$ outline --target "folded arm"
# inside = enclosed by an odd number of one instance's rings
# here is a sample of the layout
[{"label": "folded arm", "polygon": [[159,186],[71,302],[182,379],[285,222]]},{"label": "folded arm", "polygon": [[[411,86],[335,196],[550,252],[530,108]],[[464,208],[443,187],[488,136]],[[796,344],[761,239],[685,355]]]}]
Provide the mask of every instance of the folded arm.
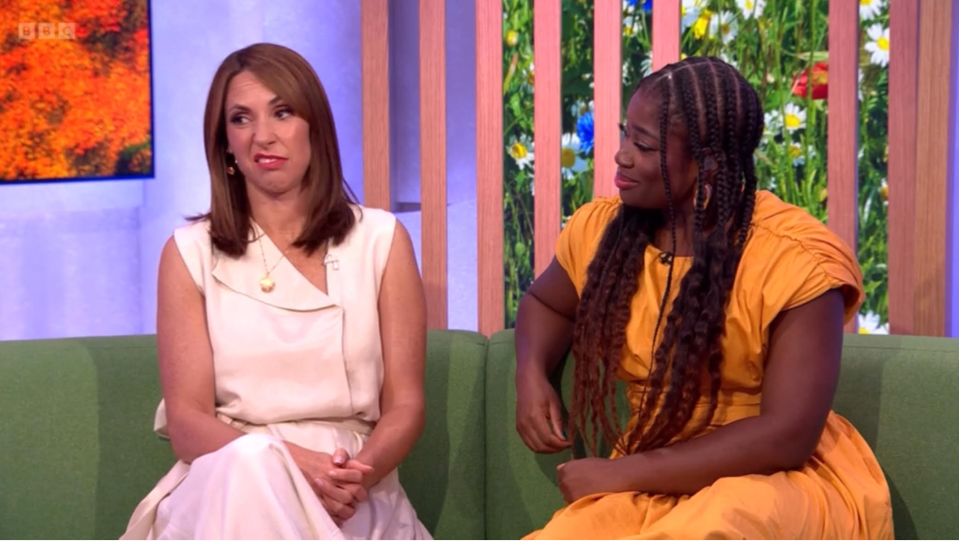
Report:
[{"label": "folded arm", "polygon": [[767,364],[763,383],[760,415],[731,423],[708,434],[682,443],[612,461],[621,476],[622,482],[619,491],[638,491],[659,494],[693,494],[721,478],[754,474],[767,474],[801,468],[815,451],[831,408],[839,376],[843,334],[843,296],[836,288],[802,306],[783,312],[771,325]]}]

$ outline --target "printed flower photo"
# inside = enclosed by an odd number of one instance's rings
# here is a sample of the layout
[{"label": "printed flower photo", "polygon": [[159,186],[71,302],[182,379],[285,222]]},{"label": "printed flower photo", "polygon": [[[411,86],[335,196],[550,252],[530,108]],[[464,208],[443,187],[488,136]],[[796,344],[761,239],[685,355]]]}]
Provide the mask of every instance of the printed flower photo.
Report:
[{"label": "printed flower photo", "polygon": [[[758,91],[766,109],[766,132],[755,159],[761,185],[826,222],[828,194],[826,177],[829,62],[828,43],[828,0],[681,0],[681,55],[717,56],[736,66]],[[888,333],[887,254],[887,205],[889,16],[887,0],[860,0],[861,55],[859,79],[860,135],[859,170],[859,255],[867,295],[859,320],[860,332]],[[511,327],[519,298],[532,281],[532,209],[533,113],[532,0],[504,0],[504,140],[506,144],[504,200],[505,228],[506,323]],[[592,77],[593,1],[563,0],[562,57],[562,159],[563,223],[581,205],[591,199],[593,186],[593,81]],[[652,5],[656,0],[622,0],[622,91],[624,108],[635,84],[651,72]]]}]

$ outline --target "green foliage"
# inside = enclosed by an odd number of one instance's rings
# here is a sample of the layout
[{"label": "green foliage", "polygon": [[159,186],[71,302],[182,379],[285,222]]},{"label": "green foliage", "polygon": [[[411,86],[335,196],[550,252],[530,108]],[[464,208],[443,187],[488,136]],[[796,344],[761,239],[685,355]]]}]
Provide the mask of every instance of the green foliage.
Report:
[{"label": "green foliage", "polygon": [[[821,220],[826,221],[827,183],[827,102],[820,93],[828,82],[828,0],[682,0],[682,55],[718,56],[736,66],[757,90],[766,110],[766,134],[755,158],[761,188],[770,189],[786,201],[804,208]],[[505,229],[506,323],[512,327],[519,298],[533,280],[533,147],[533,93],[532,0],[504,0],[504,51],[505,177],[504,198]],[[860,96],[859,235],[858,253],[866,284],[867,298],[862,310],[880,326],[888,321],[887,272],[887,225],[886,178],[887,164],[888,70],[882,61],[881,31],[888,28],[888,3],[882,2],[881,9],[863,14]],[[562,202],[563,222],[593,195],[592,123],[593,1],[563,0],[562,59],[562,98],[563,158]],[[624,108],[637,81],[650,72],[651,16],[648,1],[623,1],[623,102]],[[745,11],[749,3],[763,9],[753,14]]]}]

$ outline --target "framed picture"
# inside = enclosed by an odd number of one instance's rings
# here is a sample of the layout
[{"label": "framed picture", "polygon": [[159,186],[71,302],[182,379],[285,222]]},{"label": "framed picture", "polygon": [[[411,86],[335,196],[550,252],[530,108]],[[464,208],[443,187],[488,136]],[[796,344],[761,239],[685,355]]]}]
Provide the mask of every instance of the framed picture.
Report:
[{"label": "framed picture", "polygon": [[113,0],[105,2],[64,2],[60,0],[21,0],[13,2],[14,8],[0,11],[0,184],[9,183],[147,178],[154,175],[150,0]]}]

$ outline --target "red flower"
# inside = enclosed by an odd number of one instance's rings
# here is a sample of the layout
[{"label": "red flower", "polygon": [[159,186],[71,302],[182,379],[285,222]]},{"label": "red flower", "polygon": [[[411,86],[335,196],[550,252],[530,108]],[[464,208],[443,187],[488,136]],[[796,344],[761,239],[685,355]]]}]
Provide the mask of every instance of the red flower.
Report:
[{"label": "red flower", "polygon": [[804,98],[807,96],[808,88],[811,79],[812,89],[812,99],[826,99],[828,95],[828,63],[824,62],[819,62],[814,65],[811,70],[811,77],[809,73],[810,70],[806,70],[796,77],[793,82],[792,91],[793,95]]}]

